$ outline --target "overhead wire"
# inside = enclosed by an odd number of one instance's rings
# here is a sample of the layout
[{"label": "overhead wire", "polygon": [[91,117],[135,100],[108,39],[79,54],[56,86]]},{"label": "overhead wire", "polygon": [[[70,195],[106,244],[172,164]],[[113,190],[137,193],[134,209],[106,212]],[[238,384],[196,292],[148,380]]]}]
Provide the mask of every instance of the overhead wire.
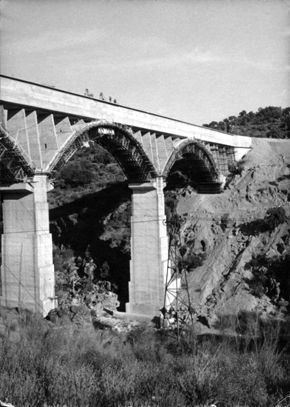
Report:
[{"label": "overhead wire", "polygon": [[[36,297],[33,296],[22,283],[20,279],[15,275],[6,263],[3,263],[4,266],[12,275],[24,289],[35,302],[41,309],[44,313],[45,311],[41,304],[37,301]],[[19,294],[16,294],[15,291],[12,290],[16,296],[17,298]]]},{"label": "overhead wire", "polygon": [[[203,217],[192,214],[191,217],[197,220],[200,220],[212,222],[214,220],[221,220],[224,215],[220,216],[214,214],[210,217]],[[19,283],[27,292],[41,308],[44,311],[43,307],[39,304],[37,300],[26,288],[22,283],[5,263],[3,263],[6,269],[10,270],[9,271]],[[137,221],[130,220],[130,224],[147,223],[154,222],[158,223],[160,222],[164,223],[165,219],[155,218],[157,219],[149,219]],[[25,207],[21,201],[19,201],[25,210],[29,215],[34,218],[34,215]],[[124,226],[120,226],[120,224],[114,223],[116,224],[108,223],[109,226],[120,228],[124,228]],[[250,208],[244,210],[237,208],[235,209],[239,212],[245,212],[251,214]],[[33,219],[36,223],[40,230],[47,233],[47,230],[44,230],[41,225],[36,221],[38,220]],[[23,231],[17,232],[18,233],[28,233],[24,230],[24,226],[25,225],[21,224]],[[144,212],[144,207],[141,207],[138,203],[134,203]],[[245,220],[244,218],[236,217],[235,216],[234,220]],[[150,217],[152,216],[145,208],[145,213]],[[41,239],[45,235],[40,234]],[[4,234],[14,234],[13,232]],[[152,233],[150,237],[153,237]],[[44,246],[47,248],[47,245]]]},{"label": "overhead wire", "polygon": [[[20,285],[22,287],[38,306],[43,313],[43,315],[47,313],[43,307],[43,306],[38,300],[26,287],[5,262],[2,262],[3,265],[16,280]],[[35,221],[36,224],[42,232],[48,232],[42,228],[42,227],[37,221],[34,216],[23,204],[19,199],[20,203],[27,213],[33,218],[33,222]],[[11,285],[10,283],[10,288],[15,295],[17,299],[18,296],[19,305],[22,303],[19,299],[19,292],[18,294],[12,289],[11,289]],[[19,233],[23,233],[27,234],[27,231],[24,230],[23,224],[20,224],[23,230],[23,232],[16,232]],[[41,237],[40,238],[44,237],[46,235],[41,234],[37,236]],[[9,233],[5,233],[5,235],[13,234],[15,233],[11,232]],[[47,249],[47,245],[45,245],[46,250]]]},{"label": "overhead wire", "polygon": [[[6,264],[7,263],[3,263],[5,268],[8,270],[19,283],[27,292],[41,308],[44,312],[45,312],[43,308],[39,303],[35,297],[31,294],[16,276]],[[48,232],[42,228],[42,227],[37,221],[32,213],[27,209],[23,203],[19,200],[19,202],[30,217],[32,217],[36,224],[42,232]],[[23,230],[22,232],[16,232],[26,234],[28,232],[24,230],[24,226],[22,222],[20,225]],[[162,221],[162,219],[154,220],[156,219],[147,221],[148,222],[156,221],[158,222]],[[136,205],[144,211],[145,210],[141,206],[136,203]],[[11,232],[9,233],[5,233],[5,235],[13,234],[15,233]],[[40,234],[40,238],[44,237],[44,235]],[[145,212],[150,216],[150,215],[146,210]],[[138,222],[133,222],[136,223],[140,223]],[[47,248],[47,245],[44,246]],[[153,237],[152,234],[151,237]]]},{"label": "overhead wire", "polygon": [[[9,271],[18,282],[32,298],[38,305],[42,310],[44,312],[45,312],[44,308],[42,306],[38,301],[27,289],[21,282],[7,265],[4,261],[3,263],[4,267]],[[36,224],[42,232],[47,232],[47,230],[44,230],[42,227],[35,218],[33,213],[30,212],[21,201],[22,200],[18,200],[18,201],[28,214]],[[24,224],[20,222],[20,227],[24,230],[16,233],[19,233],[28,234],[23,225]],[[45,237],[47,235],[40,234],[38,235],[41,239]],[[12,232],[3,234],[7,235],[15,234],[15,232]],[[46,243],[45,245],[45,249],[48,250],[48,247]]]},{"label": "overhead wire", "polygon": [[[161,222],[163,223],[165,219],[149,219],[151,220],[133,221],[131,220],[130,224],[144,223],[157,222]],[[25,289],[29,294],[33,299],[34,297],[27,290],[21,282],[10,269],[6,264],[5,266],[18,281]],[[212,221],[212,218],[208,217],[194,216],[195,219],[208,221]],[[125,226],[120,226],[119,224],[115,224],[109,223],[109,227],[110,226],[122,228]],[[28,211],[21,201],[20,202],[21,204],[28,214],[32,217],[32,213]],[[39,227],[41,230],[46,232],[37,221],[36,222],[36,223]],[[135,202],[135,203],[138,207],[144,211],[144,207],[143,209],[139,204]],[[215,218],[219,218],[221,221],[222,217],[223,216],[217,217],[219,216],[214,215]],[[153,237],[152,233],[148,235],[152,237],[153,239]],[[25,231],[21,232],[18,233],[28,233]],[[39,235],[40,237],[44,237],[44,235]],[[151,215],[145,210],[149,216]],[[34,300],[37,302],[36,297]],[[11,234],[13,234],[12,231]]]},{"label": "overhead wire", "polygon": [[[192,215],[191,217],[197,220],[202,220],[211,222],[214,220],[222,220],[223,218],[223,216],[218,216],[213,214],[213,216],[211,217],[206,217],[196,216]],[[157,219],[144,220],[136,221],[131,221],[130,224],[139,223],[158,222],[163,220],[159,219],[155,218]],[[242,217],[235,217],[231,220],[246,220]],[[108,222],[108,225],[110,226],[114,226],[125,227],[118,224],[113,224]],[[238,208],[237,211],[239,211]]]}]

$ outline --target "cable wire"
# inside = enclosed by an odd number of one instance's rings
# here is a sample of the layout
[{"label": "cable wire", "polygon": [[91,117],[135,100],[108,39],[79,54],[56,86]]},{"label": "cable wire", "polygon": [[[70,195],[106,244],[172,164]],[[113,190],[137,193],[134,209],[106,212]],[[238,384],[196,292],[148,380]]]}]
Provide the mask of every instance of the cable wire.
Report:
[{"label": "cable wire", "polygon": [[[22,283],[21,280],[16,277],[16,276],[6,264],[7,263],[2,263],[4,266],[12,275],[25,290],[29,295],[42,310],[45,314],[45,311],[41,304],[37,301],[37,300],[27,289]],[[15,293],[17,298],[17,295],[14,290],[14,295]]]}]

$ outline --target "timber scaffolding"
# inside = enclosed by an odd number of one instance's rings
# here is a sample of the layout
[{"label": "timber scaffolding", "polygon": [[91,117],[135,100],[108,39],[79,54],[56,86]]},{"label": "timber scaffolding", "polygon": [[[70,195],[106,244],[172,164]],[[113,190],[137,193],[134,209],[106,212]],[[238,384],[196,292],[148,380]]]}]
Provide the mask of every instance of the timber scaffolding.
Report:
[{"label": "timber scaffolding", "polygon": [[[212,156],[220,173],[226,176],[228,176],[230,172],[230,165],[235,163],[235,157],[234,148],[229,146],[225,146],[213,144],[211,144],[201,141],[201,144],[203,144]],[[221,183],[212,182],[209,178],[204,182],[199,182],[198,185],[193,185],[196,189],[198,193],[205,194],[215,194],[221,192]],[[204,167],[204,162],[202,159],[199,164],[200,167]]]},{"label": "timber scaffolding", "polygon": [[[164,171],[168,178],[167,183],[168,189],[183,187],[189,185],[199,193],[204,194],[215,194],[220,193],[222,184],[225,178],[230,173],[230,168],[235,162],[234,148],[227,146],[219,146],[196,139],[195,138],[194,143],[189,144],[189,140],[183,141],[184,146],[181,146],[181,149],[176,149],[176,153],[173,153],[167,164],[168,170]],[[220,176],[222,173],[223,177]]]},{"label": "timber scaffolding", "polygon": [[20,146],[15,144],[14,140],[10,139],[8,132],[0,125],[0,171],[1,185],[10,185],[17,182],[23,182],[24,179],[34,176],[34,170],[32,164],[27,162],[24,157],[26,154]]},{"label": "timber scaffolding", "polygon": [[81,123],[82,127],[74,132],[72,137],[63,149],[59,151],[48,169],[49,172],[59,171],[62,166],[83,146],[88,146],[92,143],[96,143],[108,151],[115,158],[130,182],[144,182],[149,181],[153,178],[157,177],[156,171],[153,165],[143,150],[142,146],[138,140],[134,137],[134,133],[129,127],[118,124],[109,124],[105,121],[94,121],[90,123]]}]

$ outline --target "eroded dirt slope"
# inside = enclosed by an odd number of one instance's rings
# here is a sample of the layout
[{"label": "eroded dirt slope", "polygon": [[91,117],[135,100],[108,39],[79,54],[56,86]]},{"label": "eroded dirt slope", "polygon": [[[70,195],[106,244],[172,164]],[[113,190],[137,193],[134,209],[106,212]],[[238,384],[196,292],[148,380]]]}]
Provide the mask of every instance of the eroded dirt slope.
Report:
[{"label": "eroded dirt slope", "polygon": [[[197,253],[204,253],[206,257],[204,264],[188,273],[190,296],[196,314],[205,316],[211,325],[220,314],[235,314],[239,311],[259,311],[263,314],[279,315],[289,312],[289,284],[285,279],[286,268],[289,264],[290,200],[290,141],[271,141],[264,139],[255,139],[252,150],[240,161],[241,174],[234,175],[221,195],[198,195],[188,187],[180,196],[177,206],[177,213],[184,216],[185,222],[182,227],[182,240]],[[275,221],[278,213],[286,215]],[[258,260],[253,266],[251,261],[258,256]],[[275,208],[271,216],[268,211]],[[275,273],[268,268],[274,267]],[[274,223],[269,221],[274,217]],[[275,266],[268,266],[272,262]],[[290,268],[288,272],[290,282]]]}]

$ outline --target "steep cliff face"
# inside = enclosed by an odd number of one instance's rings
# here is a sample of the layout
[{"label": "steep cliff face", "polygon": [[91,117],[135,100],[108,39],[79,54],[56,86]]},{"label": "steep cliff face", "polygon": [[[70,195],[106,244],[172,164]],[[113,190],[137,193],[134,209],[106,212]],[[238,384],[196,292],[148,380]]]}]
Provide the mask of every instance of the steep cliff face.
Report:
[{"label": "steep cliff face", "polygon": [[228,180],[226,190],[221,195],[199,195],[188,188],[178,195],[177,213],[183,216],[185,222],[182,227],[182,244],[188,244],[195,253],[203,253],[206,258],[202,265],[188,273],[190,297],[196,314],[206,316],[209,322],[213,324],[220,314],[235,314],[239,311],[258,311],[262,313],[282,314],[289,311],[290,275],[289,258],[290,220],[290,149],[289,142],[255,139],[251,151],[239,162],[240,174],[234,175]]}]

